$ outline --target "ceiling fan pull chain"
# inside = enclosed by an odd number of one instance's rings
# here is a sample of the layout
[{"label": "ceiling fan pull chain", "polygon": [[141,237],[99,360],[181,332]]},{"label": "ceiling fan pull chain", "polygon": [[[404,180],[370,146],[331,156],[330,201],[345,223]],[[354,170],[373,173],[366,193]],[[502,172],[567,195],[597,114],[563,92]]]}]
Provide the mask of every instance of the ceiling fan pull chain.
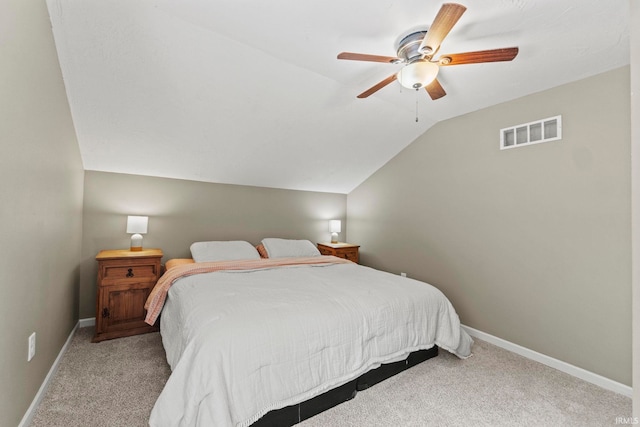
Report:
[{"label": "ceiling fan pull chain", "polygon": [[416,105],[415,109],[416,115],[415,119],[416,123],[419,121],[418,118],[418,89],[415,90],[416,94]]}]

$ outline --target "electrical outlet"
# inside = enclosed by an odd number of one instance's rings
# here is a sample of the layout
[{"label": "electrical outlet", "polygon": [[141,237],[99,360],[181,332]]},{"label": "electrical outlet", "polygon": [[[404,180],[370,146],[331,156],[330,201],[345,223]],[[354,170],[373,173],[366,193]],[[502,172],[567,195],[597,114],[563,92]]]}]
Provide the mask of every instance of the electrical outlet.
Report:
[{"label": "electrical outlet", "polygon": [[405,272],[401,272],[400,275],[403,277],[407,277],[407,274]]},{"label": "electrical outlet", "polygon": [[35,355],[36,349],[36,333],[34,332],[29,336],[28,343],[28,361],[31,361]]}]

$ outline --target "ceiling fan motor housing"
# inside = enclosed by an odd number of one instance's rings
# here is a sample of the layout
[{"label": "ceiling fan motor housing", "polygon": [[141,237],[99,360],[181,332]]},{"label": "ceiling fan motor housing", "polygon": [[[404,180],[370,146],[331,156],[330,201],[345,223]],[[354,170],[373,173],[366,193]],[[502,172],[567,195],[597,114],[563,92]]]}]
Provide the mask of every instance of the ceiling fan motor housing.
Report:
[{"label": "ceiling fan motor housing", "polygon": [[407,62],[411,62],[424,57],[424,53],[420,52],[419,48],[424,38],[426,37],[427,31],[420,31],[414,32],[404,37],[399,43],[397,51],[397,57],[402,58]]}]

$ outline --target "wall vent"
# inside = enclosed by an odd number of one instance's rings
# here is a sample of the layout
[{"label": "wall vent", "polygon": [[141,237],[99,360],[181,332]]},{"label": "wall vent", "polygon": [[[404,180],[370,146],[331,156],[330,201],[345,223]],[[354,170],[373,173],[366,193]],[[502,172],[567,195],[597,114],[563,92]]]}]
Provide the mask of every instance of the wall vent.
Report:
[{"label": "wall vent", "polygon": [[562,139],[562,124],[561,115],[502,129],[500,131],[500,150],[507,149]]}]

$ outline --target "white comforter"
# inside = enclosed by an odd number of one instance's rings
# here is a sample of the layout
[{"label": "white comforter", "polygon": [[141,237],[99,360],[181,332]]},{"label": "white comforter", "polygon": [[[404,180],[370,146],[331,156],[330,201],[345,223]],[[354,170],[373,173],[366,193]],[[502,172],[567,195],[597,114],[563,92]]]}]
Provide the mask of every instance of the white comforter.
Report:
[{"label": "white comforter", "polygon": [[456,312],[444,295],[431,285],[354,264],[339,264],[320,266],[301,266],[245,271],[225,271],[195,275],[180,279],[170,288],[161,319],[161,333],[168,360],[173,372],[151,412],[150,426],[247,426],[269,411],[304,401],[351,380],[383,363],[402,359],[410,352],[436,345],[463,358],[471,354],[472,339],[461,329]]}]

